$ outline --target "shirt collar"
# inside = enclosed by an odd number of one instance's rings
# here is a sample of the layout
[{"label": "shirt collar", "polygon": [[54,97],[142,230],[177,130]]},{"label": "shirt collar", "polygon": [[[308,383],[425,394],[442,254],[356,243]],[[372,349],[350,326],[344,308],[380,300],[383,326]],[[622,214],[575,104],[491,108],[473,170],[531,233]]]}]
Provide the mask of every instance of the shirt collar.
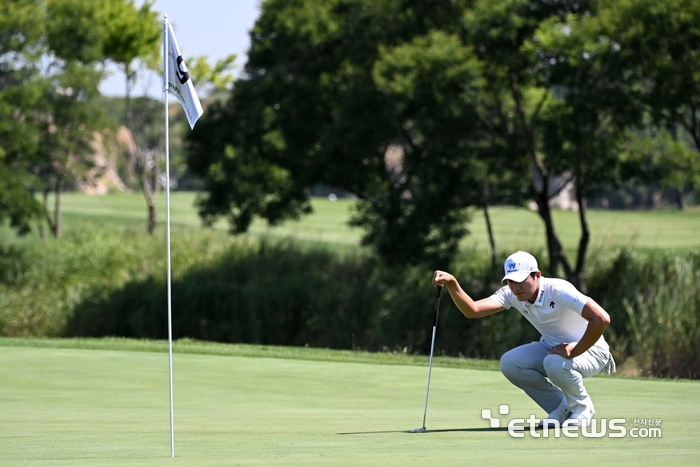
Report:
[{"label": "shirt collar", "polygon": [[540,306],[540,307],[544,306],[545,300],[544,293],[544,289],[541,283],[540,282],[540,286],[537,299],[535,301],[532,305]]}]

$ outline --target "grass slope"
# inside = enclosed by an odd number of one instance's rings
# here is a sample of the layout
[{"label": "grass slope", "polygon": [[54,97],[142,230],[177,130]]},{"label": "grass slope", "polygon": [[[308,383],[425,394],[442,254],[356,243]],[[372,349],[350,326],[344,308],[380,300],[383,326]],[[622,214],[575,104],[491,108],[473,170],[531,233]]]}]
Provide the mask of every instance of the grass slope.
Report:
[{"label": "grass slope", "polygon": [[540,413],[533,403],[498,372],[434,366],[427,423],[429,431],[423,435],[406,432],[421,425],[427,367],[298,359],[307,349],[294,349],[298,357],[266,358],[263,349],[249,348],[250,356],[219,355],[177,352],[174,359],[175,429],[176,459],[170,459],[167,352],[138,350],[138,346],[164,345],[160,343],[108,340],[100,351],[98,341],[71,341],[76,348],[58,348],[49,341],[21,341],[0,339],[0,414],[0,466],[112,466],[337,465],[369,466],[444,465],[614,465],[619,466],[696,465],[700,451],[692,430],[700,418],[694,409],[700,387],[697,382],[594,377],[587,385],[596,402],[599,418],[662,418],[662,439],[560,438],[510,438],[505,431],[488,429],[488,423],[481,419],[481,409],[489,408],[496,412],[500,404],[510,404],[511,413],[502,420]]}]

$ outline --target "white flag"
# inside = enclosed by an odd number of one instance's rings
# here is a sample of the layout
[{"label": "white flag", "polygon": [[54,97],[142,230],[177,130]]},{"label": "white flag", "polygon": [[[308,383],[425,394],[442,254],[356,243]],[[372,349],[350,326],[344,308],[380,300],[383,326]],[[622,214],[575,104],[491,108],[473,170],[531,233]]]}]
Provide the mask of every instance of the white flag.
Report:
[{"label": "white flag", "polygon": [[191,128],[193,128],[199,117],[203,114],[203,110],[188,72],[173,31],[171,25],[167,23],[168,33],[167,58],[168,62],[165,68],[167,68],[167,85],[167,91],[176,97],[182,105]]}]

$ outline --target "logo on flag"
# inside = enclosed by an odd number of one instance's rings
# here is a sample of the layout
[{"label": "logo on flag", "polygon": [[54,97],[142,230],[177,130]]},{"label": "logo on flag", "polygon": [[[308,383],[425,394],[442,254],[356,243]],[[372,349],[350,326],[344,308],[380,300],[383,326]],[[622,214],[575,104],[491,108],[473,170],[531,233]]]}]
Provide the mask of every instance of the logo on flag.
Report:
[{"label": "logo on flag", "polygon": [[185,84],[189,79],[189,75],[185,64],[183,59],[180,54],[177,58],[177,69],[176,71],[177,77],[181,84]]},{"label": "logo on flag", "polygon": [[194,128],[195,123],[203,113],[202,108],[186,66],[178,45],[171,25],[167,22],[167,34],[168,38],[167,42],[166,65],[167,73],[164,73],[166,82],[166,88],[169,93],[175,96],[182,105],[191,128]]}]

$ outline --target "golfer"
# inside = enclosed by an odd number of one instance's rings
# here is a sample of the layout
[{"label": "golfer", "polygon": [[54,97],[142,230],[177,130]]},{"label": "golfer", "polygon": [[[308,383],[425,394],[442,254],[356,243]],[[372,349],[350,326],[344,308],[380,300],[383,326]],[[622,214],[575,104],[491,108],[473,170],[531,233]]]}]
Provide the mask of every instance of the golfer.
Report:
[{"label": "golfer", "polygon": [[527,252],[518,251],[507,258],[504,264],[505,274],[501,282],[507,284],[489,297],[475,301],[464,291],[453,275],[443,271],[435,271],[433,284],[438,287],[446,287],[454,303],[467,318],[482,318],[510,308],[518,310],[542,335],[539,341],[519,346],[507,352],[501,357],[500,368],[507,379],[533,399],[548,415],[543,422],[551,424],[556,420],[560,425],[567,421],[568,426],[588,426],[595,413],[594,405],[583,384],[583,379],[601,372],[611,373],[615,371],[615,363],[609,351],[609,347],[602,334],[610,321],[608,313],[597,303],[577,290],[572,284],[564,280],[542,277],[535,258]]}]

